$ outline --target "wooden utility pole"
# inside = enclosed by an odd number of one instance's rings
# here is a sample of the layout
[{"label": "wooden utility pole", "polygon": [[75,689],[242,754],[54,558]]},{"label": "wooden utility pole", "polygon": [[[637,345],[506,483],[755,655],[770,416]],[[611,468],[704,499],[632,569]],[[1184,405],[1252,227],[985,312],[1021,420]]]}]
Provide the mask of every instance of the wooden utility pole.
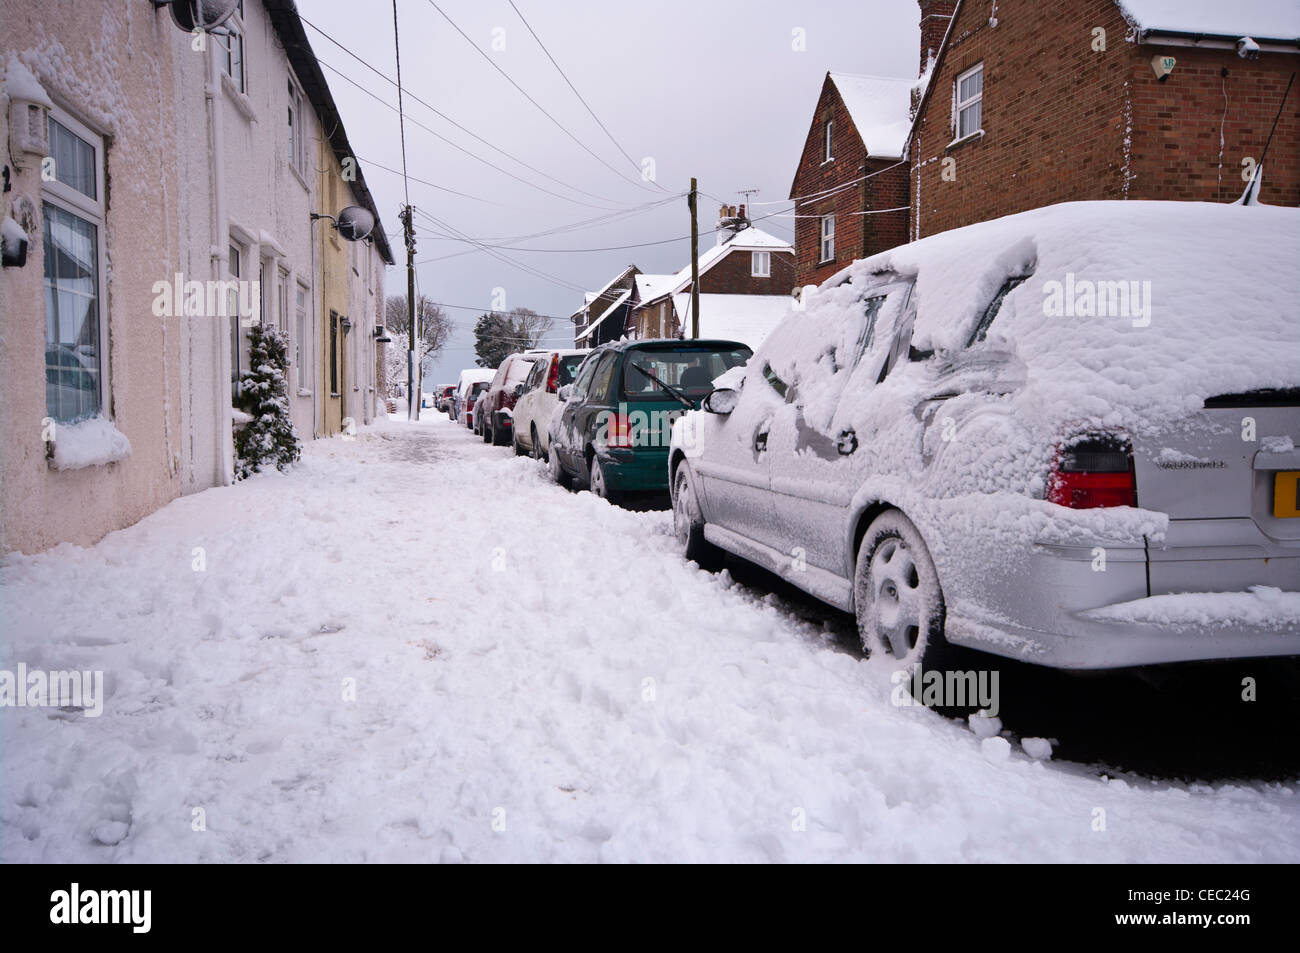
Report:
[{"label": "wooden utility pole", "polygon": [[415,243],[412,206],[406,205],[399,216],[403,224],[405,243],[407,253],[408,319],[408,420],[418,422],[421,402],[420,385],[418,310],[415,297],[415,278],[414,263]]},{"label": "wooden utility pole", "polygon": [[699,282],[698,259],[698,217],[697,210],[698,202],[697,179],[692,177],[688,203],[691,215],[691,267],[692,271],[691,294],[691,339],[699,339]]}]

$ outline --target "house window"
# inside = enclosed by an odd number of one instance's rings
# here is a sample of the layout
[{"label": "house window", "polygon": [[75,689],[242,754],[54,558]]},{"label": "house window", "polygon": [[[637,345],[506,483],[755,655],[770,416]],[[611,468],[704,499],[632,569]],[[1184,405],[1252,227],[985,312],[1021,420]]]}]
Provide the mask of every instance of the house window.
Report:
[{"label": "house window", "polygon": [[329,360],[330,392],[332,396],[339,396],[339,386],[338,382],[339,376],[338,360],[339,356],[338,348],[339,314],[331,309],[330,314],[329,339]]},{"label": "house window", "polygon": [[300,283],[296,290],[295,319],[295,361],[297,385],[299,389],[304,391],[308,389],[308,378],[306,366],[307,355],[306,346],[307,337],[306,332],[307,324],[306,320],[308,289]]},{"label": "house window", "polygon": [[982,98],[983,80],[982,63],[959,75],[955,82],[955,125],[956,139],[961,140],[982,130]]},{"label": "house window", "polygon": [[278,282],[277,305],[277,326],[286,335],[290,327],[289,316],[289,272],[280,267],[277,271]]},{"label": "house window", "polygon": [[305,176],[305,121],[301,95],[293,81],[288,80],[288,159],[290,166]]},{"label": "house window", "polygon": [[241,274],[241,250],[238,245],[230,244],[228,251],[228,276],[235,283],[228,291],[227,311],[230,328],[231,356],[230,363],[232,400],[237,399],[240,392],[241,331],[240,324],[240,303],[238,285]]},{"label": "house window", "polygon": [[242,0],[237,7],[235,15],[228,19],[221,29],[225,35],[214,33],[220,65],[225,74],[229,76],[240,93],[246,92],[245,68],[244,54],[245,48],[243,30],[243,5]]},{"label": "house window", "polygon": [[45,312],[46,318],[45,353],[47,414],[58,422],[67,422],[96,415],[104,407],[106,320],[101,284],[104,228],[104,154],[103,139],[56,108],[48,118],[50,148],[54,163],[54,179],[42,183]]},{"label": "house window", "polygon": [[756,277],[770,277],[770,252],[766,251],[753,251],[751,254],[751,276]]},{"label": "house window", "polygon": [[824,127],[824,161],[830,161],[834,159],[833,150],[833,120],[826,120]]},{"label": "house window", "polygon": [[835,257],[835,214],[823,215],[820,220],[820,255],[819,262],[824,263],[833,261]]}]

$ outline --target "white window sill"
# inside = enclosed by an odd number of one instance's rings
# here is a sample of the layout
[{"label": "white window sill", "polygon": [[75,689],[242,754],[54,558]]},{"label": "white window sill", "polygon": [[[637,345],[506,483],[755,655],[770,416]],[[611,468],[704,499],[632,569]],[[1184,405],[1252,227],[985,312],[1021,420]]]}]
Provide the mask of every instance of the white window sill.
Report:
[{"label": "white window sill", "polygon": [[312,397],[312,392],[310,389],[299,387],[297,390],[297,397]]},{"label": "white window sill", "polygon": [[127,459],[131,454],[132,450],[129,440],[108,420],[100,415],[76,423],[55,425],[54,438],[47,452],[50,469],[63,471],[105,465]]},{"label": "white window sill", "polygon": [[311,192],[311,188],[303,172],[298,169],[294,164],[290,162],[289,167],[293,174],[297,179],[303,188],[310,193]]},{"label": "white window sill", "polygon": [[247,95],[239,90],[234,81],[227,73],[221,72],[221,83],[223,90],[244,118],[250,122],[257,122],[256,112],[251,100]]},{"label": "white window sill", "polygon": [[953,140],[944,149],[949,150],[978,139],[982,139],[985,135],[984,130],[980,129],[961,138]]}]

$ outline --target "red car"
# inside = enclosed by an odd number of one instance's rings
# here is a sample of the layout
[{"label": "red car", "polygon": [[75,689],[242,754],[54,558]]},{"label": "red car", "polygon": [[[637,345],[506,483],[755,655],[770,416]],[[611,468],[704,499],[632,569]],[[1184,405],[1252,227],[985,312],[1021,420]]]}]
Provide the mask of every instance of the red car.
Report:
[{"label": "red car", "polygon": [[516,387],[526,379],[533,365],[543,352],[531,351],[509,355],[501,364],[488,388],[480,398],[482,405],[478,418],[478,431],[485,441],[495,445],[505,445],[512,442],[513,411],[517,398]]}]

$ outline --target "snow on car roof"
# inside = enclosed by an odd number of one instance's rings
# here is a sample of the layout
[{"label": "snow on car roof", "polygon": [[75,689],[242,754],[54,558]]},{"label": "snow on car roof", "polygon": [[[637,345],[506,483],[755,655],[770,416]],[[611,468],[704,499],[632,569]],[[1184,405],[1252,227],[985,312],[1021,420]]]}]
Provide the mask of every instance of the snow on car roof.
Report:
[{"label": "snow on car roof", "polygon": [[854,263],[806,297],[806,321],[847,326],[861,318],[863,289],[886,273],[915,277],[916,326],[911,343],[916,350],[964,350],[981,316],[1010,277],[1031,275],[1006,296],[981,347],[1014,352],[1028,367],[1029,383],[1017,400],[1022,412],[1044,418],[1090,417],[1139,430],[1161,418],[1198,411],[1207,397],[1259,389],[1300,387],[1300,349],[1295,342],[1295,302],[1300,299],[1300,209],[1188,202],[1100,201],[1059,204],[940,233]]},{"label": "snow on car roof", "polygon": [[1119,0],[1121,8],[1136,25],[1145,30],[1177,32],[1232,37],[1250,36],[1254,38],[1291,39],[1300,37],[1300,5],[1293,0],[1234,0],[1230,3],[1219,0]]},{"label": "snow on car roof", "polygon": [[829,72],[830,76],[870,156],[889,158],[900,158],[911,127],[910,113],[912,90],[917,80],[836,72]]}]

